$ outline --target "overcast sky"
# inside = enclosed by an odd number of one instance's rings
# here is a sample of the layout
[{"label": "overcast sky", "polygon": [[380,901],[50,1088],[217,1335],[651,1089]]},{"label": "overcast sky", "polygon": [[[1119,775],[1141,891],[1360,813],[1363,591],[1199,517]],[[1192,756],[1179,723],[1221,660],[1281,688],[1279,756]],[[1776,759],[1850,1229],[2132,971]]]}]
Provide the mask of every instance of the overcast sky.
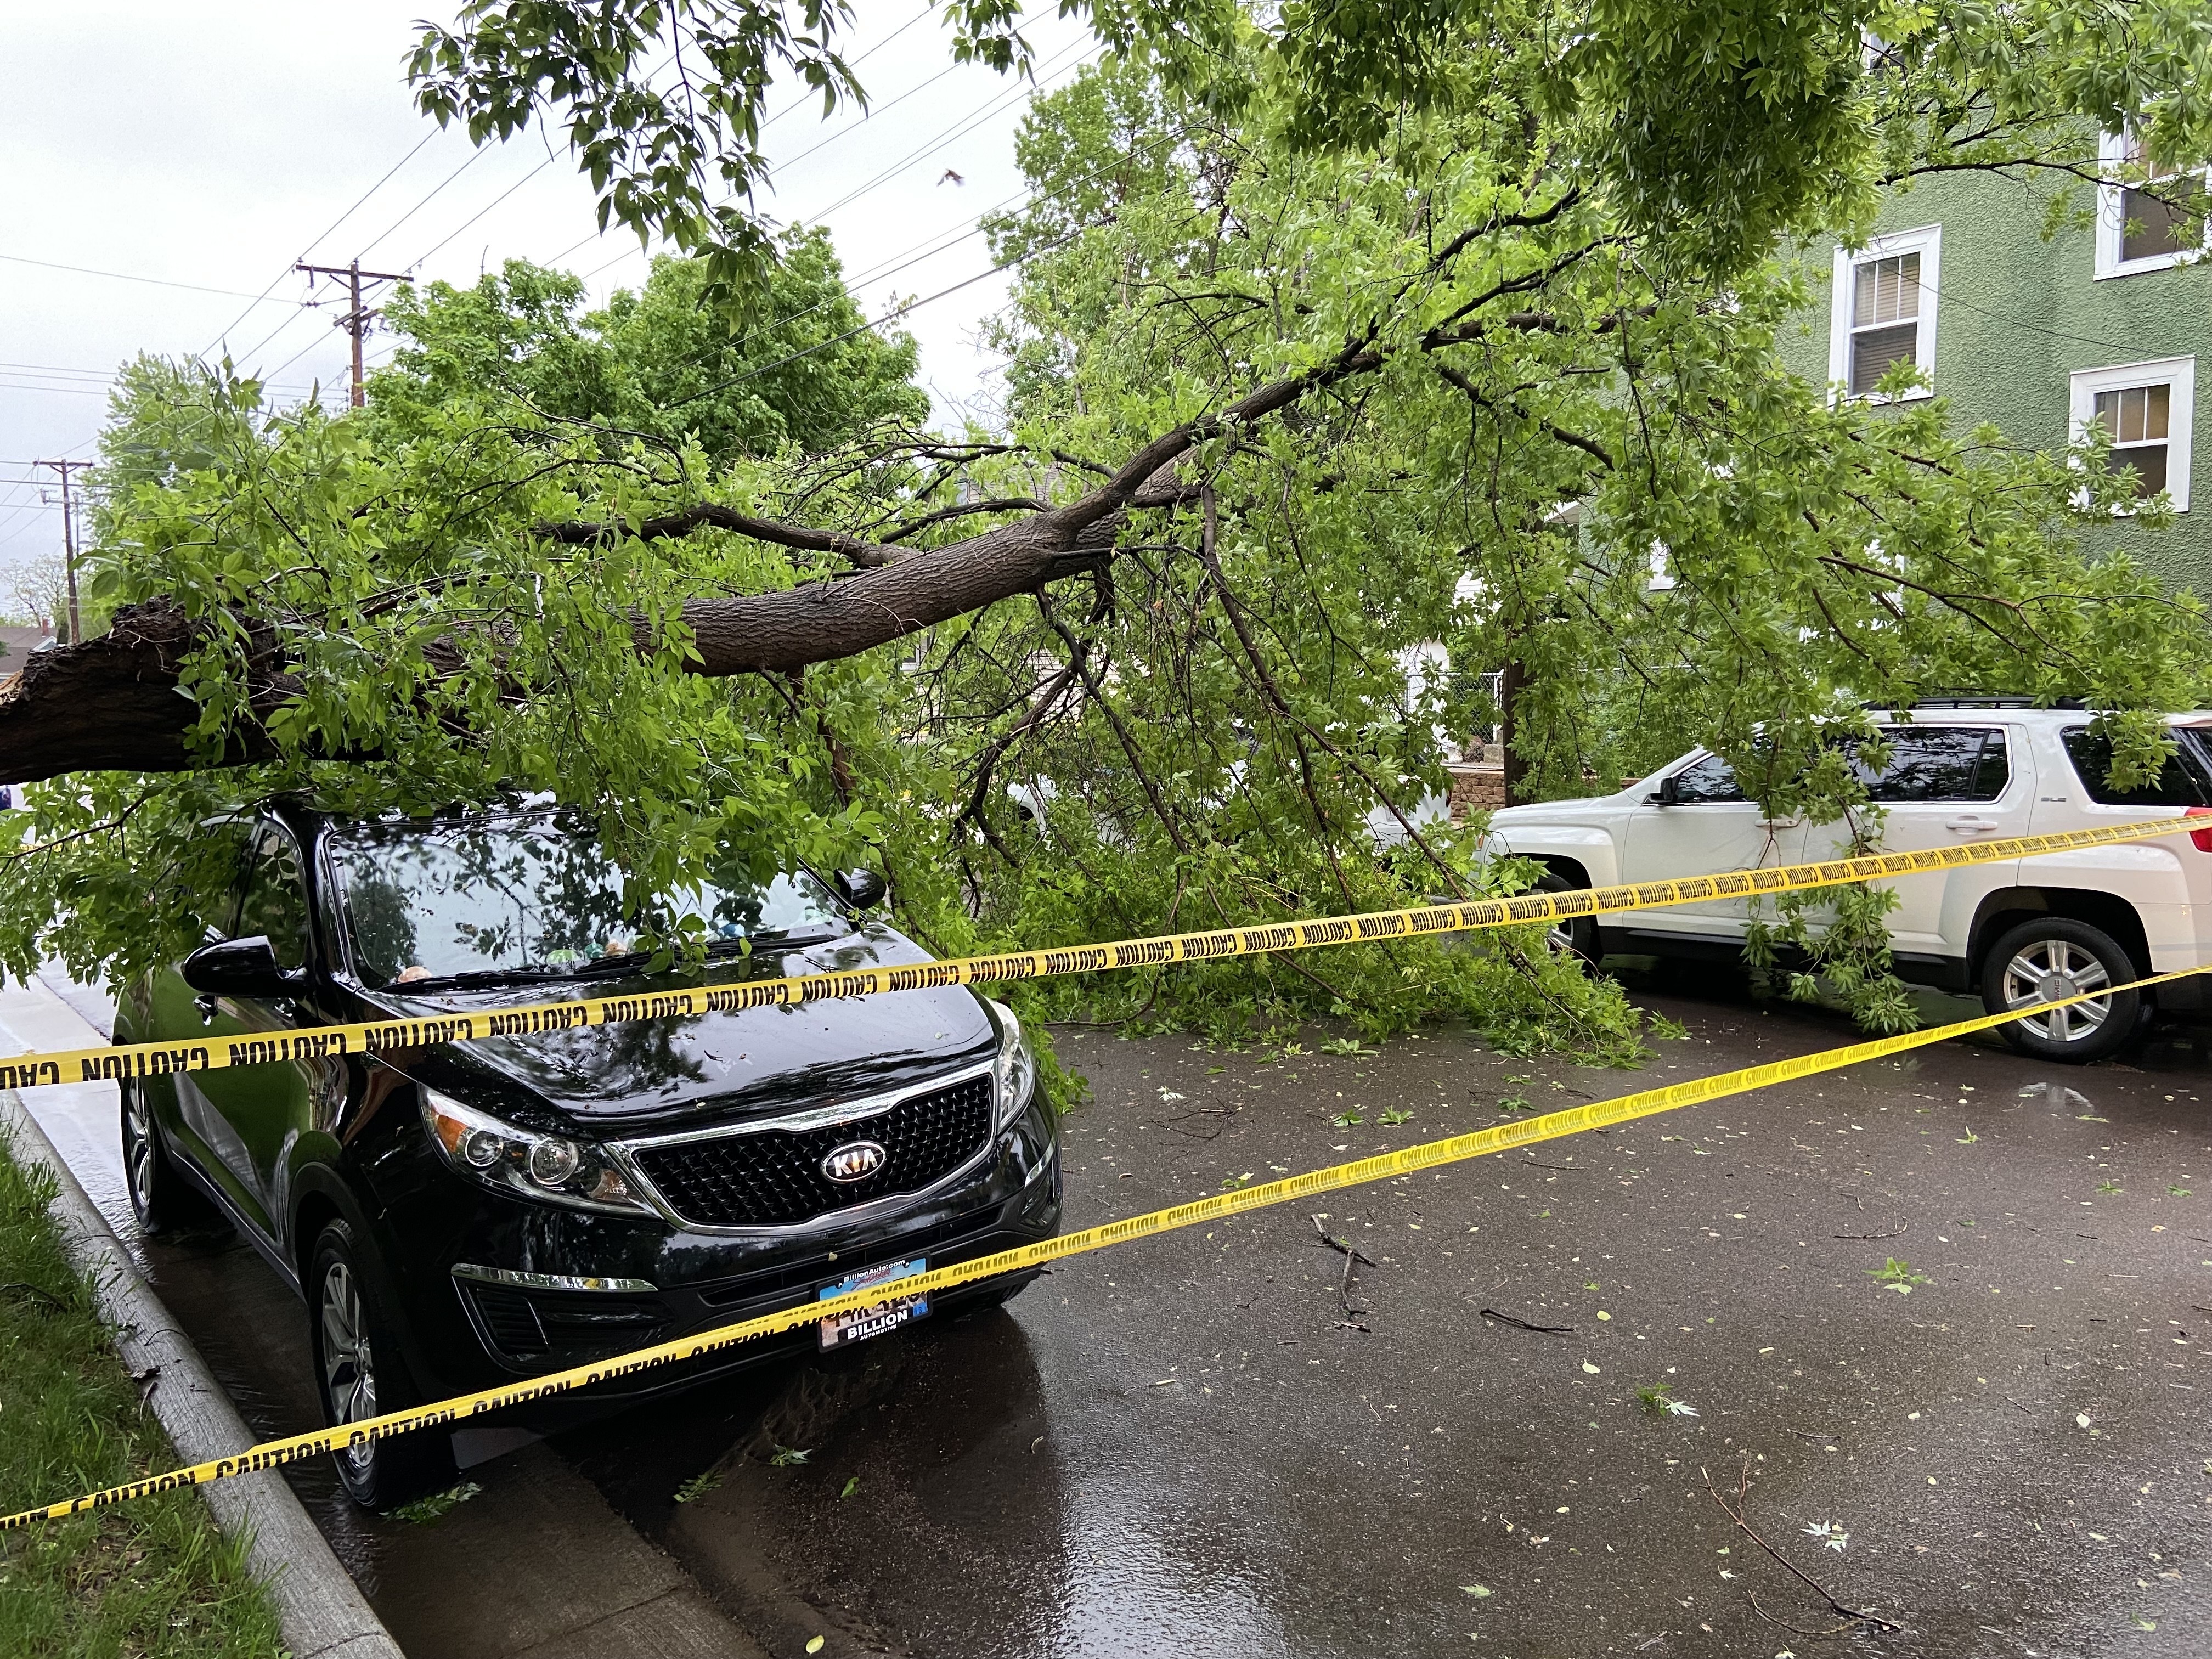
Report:
[{"label": "overcast sky", "polygon": [[[536,131],[482,153],[414,113],[402,71],[425,0],[349,0],[343,5],[233,0],[198,4],[0,2],[0,167],[13,185],[7,227],[0,234],[0,564],[61,548],[60,514],[41,502],[40,459],[90,456],[115,365],[142,350],[179,356],[222,349],[289,398],[343,383],[349,351],[330,286],[291,273],[300,259],[465,282],[515,256],[586,274],[595,298],[641,280],[646,262],[632,234],[595,235],[592,195],[565,152]],[[772,97],[765,144],[778,169],[763,207],[782,222],[826,222],[869,315],[986,271],[991,263],[975,218],[1020,193],[1012,143],[1029,90],[979,67],[952,65],[945,28],[915,0],[856,0],[858,32],[847,46],[875,112],[844,112],[828,125],[795,88]],[[940,414],[991,406],[997,360],[975,344],[980,320],[1005,301],[1006,276],[994,275],[908,316]],[[1037,85],[1057,88],[1095,54],[1092,43],[1036,0]],[[383,335],[369,341],[371,361],[392,347]]]}]

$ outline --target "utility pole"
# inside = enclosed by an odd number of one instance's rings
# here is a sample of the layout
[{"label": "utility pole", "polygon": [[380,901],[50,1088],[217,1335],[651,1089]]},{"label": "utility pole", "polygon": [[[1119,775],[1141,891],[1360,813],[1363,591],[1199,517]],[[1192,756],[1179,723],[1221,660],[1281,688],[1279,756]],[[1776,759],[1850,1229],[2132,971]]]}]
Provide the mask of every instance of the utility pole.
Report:
[{"label": "utility pole", "polygon": [[408,280],[404,274],[364,272],[356,258],[346,267],[327,267],[302,263],[295,264],[295,270],[309,273],[312,289],[313,276],[322,275],[345,279],[349,285],[350,307],[335,325],[345,329],[351,337],[351,406],[361,409],[365,402],[362,343],[374,311],[363,308],[362,283]]},{"label": "utility pole", "polygon": [[74,540],[73,505],[70,482],[73,471],[82,471],[93,465],[88,460],[41,460],[37,465],[54,469],[60,477],[60,503],[64,515],[67,610],[69,643],[76,644],[82,638],[76,574],[76,551]]}]

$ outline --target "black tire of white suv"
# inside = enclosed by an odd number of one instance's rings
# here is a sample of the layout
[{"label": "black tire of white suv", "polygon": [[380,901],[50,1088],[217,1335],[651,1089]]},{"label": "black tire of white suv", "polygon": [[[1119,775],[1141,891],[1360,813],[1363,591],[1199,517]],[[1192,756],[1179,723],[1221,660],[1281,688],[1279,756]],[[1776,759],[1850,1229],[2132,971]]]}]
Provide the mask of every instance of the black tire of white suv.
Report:
[{"label": "black tire of white suv", "polygon": [[[1994,1015],[2063,996],[2118,985],[2139,976],[2139,972],[2119,942],[2088,923],[2051,915],[2026,922],[2006,932],[1991,947],[1984,961],[1981,994],[1987,1011]],[[1999,1028],[2007,1043],[2022,1054],[2060,1062],[2081,1064],[2106,1057],[2122,1047],[2138,1030],[2145,1006],[2142,992],[2129,989],[2041,1014],[2032,1014]]]},{"label": "black tire of white suv", "polygon": [[[1559,921],[1547,933],[1547,945],[1555,954],[1571,956],[1587,968],[1595,968],[1600,957],[1596,919],[1585,916]],[[1555,873],[1547,872],[1538,881],[1536,891],[1551,895],[1580,890],[1575,884]]]}]

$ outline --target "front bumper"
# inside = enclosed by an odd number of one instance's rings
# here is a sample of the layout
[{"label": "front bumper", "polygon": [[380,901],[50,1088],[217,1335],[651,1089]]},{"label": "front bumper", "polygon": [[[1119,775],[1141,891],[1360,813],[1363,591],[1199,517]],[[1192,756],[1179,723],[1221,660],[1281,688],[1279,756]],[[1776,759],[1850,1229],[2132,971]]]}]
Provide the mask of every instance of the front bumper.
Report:
[{"label": "front bumper", "polygon": [[[688,1230],[659,1219],[624,1218],[556,1208],[491,1193],[443,1169],[386,1212],[384,1252],[408,1326],[410,1370],[429,1398],[461,1394],[558,1370],[816,1300],[820,1287],[875,1264],[919,1257],[942,1267],[1050,1237],[1059,1231],[1062,1188],[1055,1115],[1035,1097],[975,1166],[931,1192],[824,1217],[807,1226],[744,1234]],[[645,1370],[561,1398],[586,1407],[669,1391],[817,1346],[811,1323],[707,1357]],[[948,1312],[988,1291],[964,1285],[932,1298]],[[526,1409],[532,1420],[565,1414],[550,1402]]]}]

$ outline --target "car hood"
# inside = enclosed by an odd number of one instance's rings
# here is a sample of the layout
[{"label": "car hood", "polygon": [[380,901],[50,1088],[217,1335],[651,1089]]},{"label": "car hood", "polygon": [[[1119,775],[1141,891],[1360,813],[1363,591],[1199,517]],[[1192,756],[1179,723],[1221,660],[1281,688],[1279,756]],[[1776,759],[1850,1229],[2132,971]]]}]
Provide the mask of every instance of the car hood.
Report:
[{"label": "car hood", "polygon": [[[996,1023],[980,996],[957,987],[483,1039],[386,1056],[404,1074],[504,1115],[551,1114],[595,1132],[654,1133],[853,1100],[992,1058],[999,1043]],[[416,1019],[563,999],[621,995],[929,960],[928,955],[893,929],[877,926],[834,941],[780,951],[763,948],[748,960],[714,960],[701,972],[405,995],[385,989],[363,999],[392,1017]]]}]

